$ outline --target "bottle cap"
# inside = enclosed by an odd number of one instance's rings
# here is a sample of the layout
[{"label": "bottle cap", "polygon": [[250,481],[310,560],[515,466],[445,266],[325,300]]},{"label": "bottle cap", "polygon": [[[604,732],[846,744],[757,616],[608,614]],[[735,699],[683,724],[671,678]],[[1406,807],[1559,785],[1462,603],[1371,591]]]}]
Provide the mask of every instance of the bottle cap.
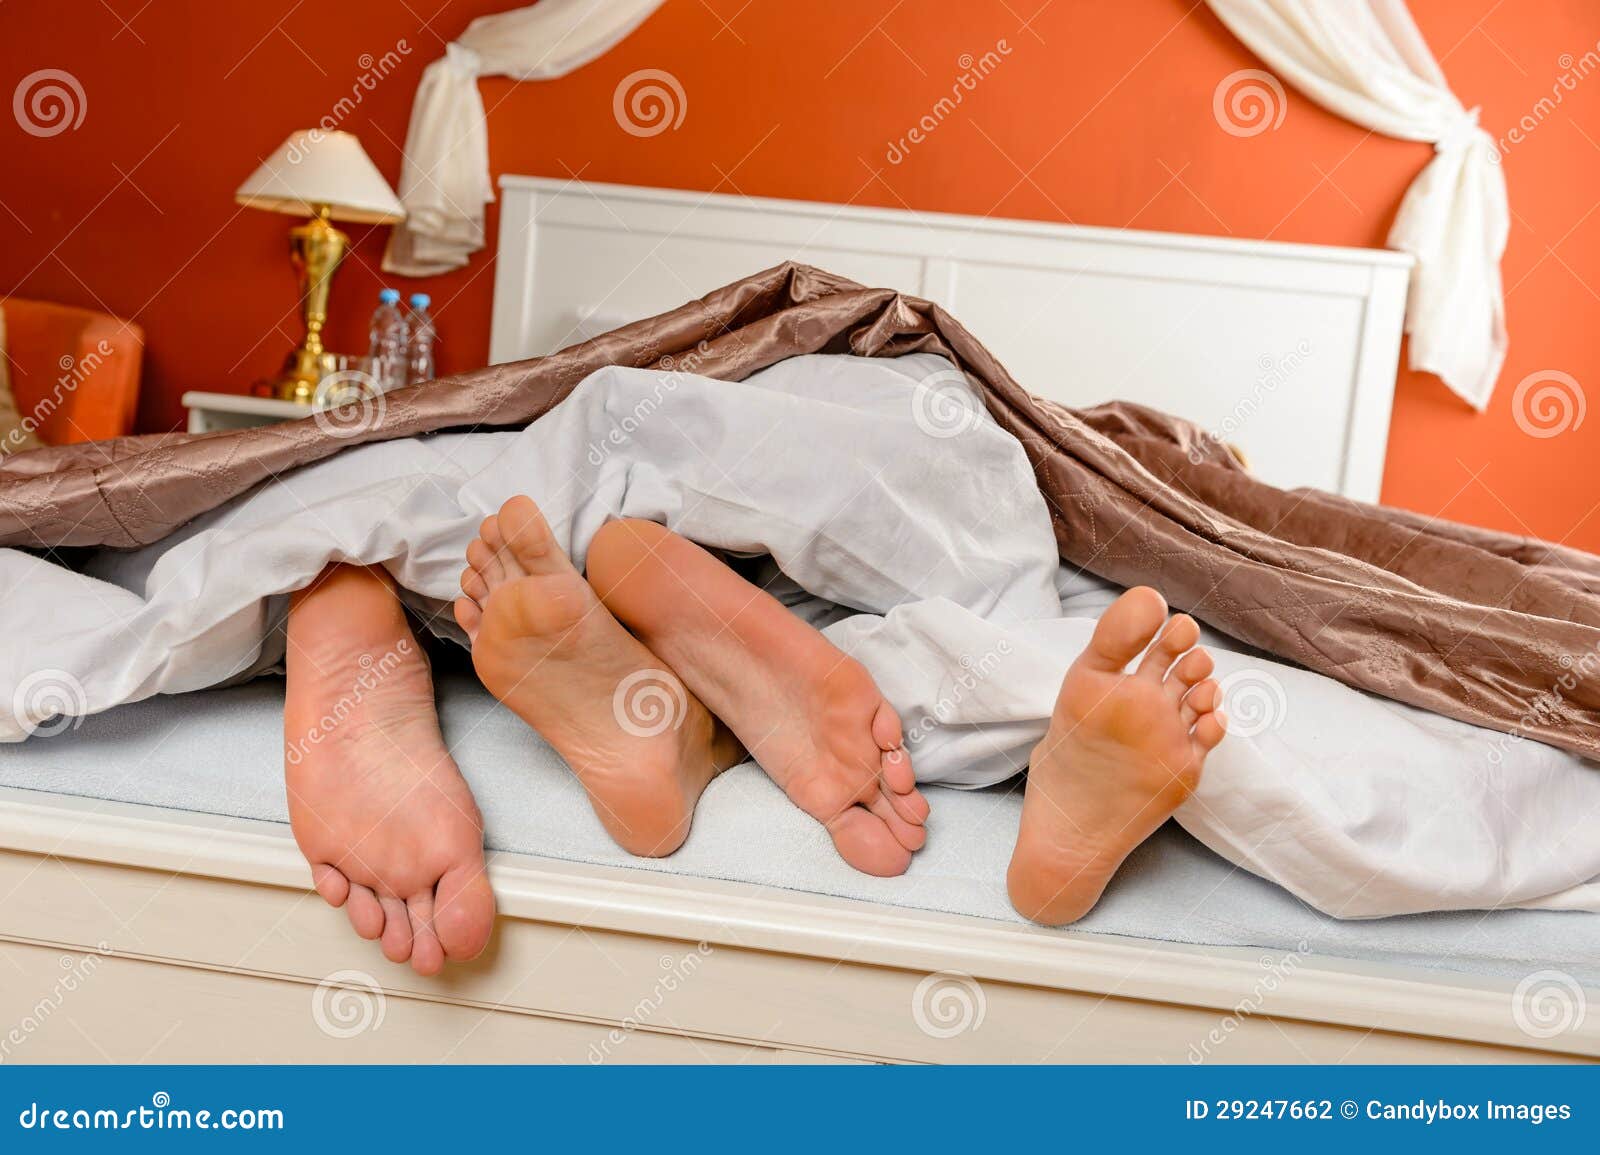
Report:
[{"label": "bottle cap", "polygon": [[398,302],[400,298],[400,294],[397,290],[390,288],[385,288],[380,291],[379,298],[380,302],[384,304],[393,304]]},{"label": "bottle cap", "polygon": [[431,303],[431,297],[425,293],[414,293],[409,297],[409,302],[412,307],[419,310],[427,308]]}]

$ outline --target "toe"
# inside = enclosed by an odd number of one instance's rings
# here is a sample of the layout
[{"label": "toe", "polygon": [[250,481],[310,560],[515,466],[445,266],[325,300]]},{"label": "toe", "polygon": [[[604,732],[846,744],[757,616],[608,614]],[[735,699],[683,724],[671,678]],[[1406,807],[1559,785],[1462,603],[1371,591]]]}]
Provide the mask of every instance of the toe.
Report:
[{"label": "toe", "polygon": [[1166,618],[1166,603],[1159,593],[1150,587],[1134,587],[1118,598],[1099,619],[1089,645],[1079,660],[1107,672],[1119,673],[1147,647]]},{"label": "toe", "polygon": [[506,502],[499,514],[499,525],[505,537],[507,551],[530,574],[542,574],[558,572],[570,567],[570,562],[556,545],[553,534],[538,506],[528,497],[519,495]]},{"label": "toe", "polygon": [[385,916],[376,896],[369,888],[353,883],[350,887],[345,909],[352,927],[362,939],[377,940],[384,931]]},{"label": "toe", "polygon": [[913,852],[921,849],[926,841],[926,831],[920,823],[911,823],[902,818],[890,795],[881,790],[868,805],[870,812],[885,824],[897,842],[907,850]]},{"label": "toe", "polygon": [[921,825],[927,818],[930,807],[926,799],[916,788],[915,776],[911,770],[909,756],[902,748],[884,753],[882,760],[882,783],[885,788],[883,792],[901,818],[916,825]]},{"label": "toe", "polygon": [[1184,698],[1184,705],[1195,712],[1197,716],[1213,711],[1220,705],[1221,695],[1220,685],[1213,679],[1208,678],[1195,685]]},{"label": "toe", "polygon": [[380,895],[378,899],[385,918],[385,922],[381,938],[381,946],[386,959],[398,963],[406,962],[412,954],[413,940],[409,916],[405,905],[400,899]]},{"label": "toe", "polygon": [[1226,717],[1218,711],[1213,711],[1202,716],[1194,726],[1193,740],[1202,752],[1208,752],[1216,747],[1222,740],[1226,733]]},{"label": "toe", "polygon": [[887,701],[879,703],[872,720],[871,727],[873,737],[880,750],[887,752],[896,751],[903,746],[903,733],[901,723],[897,713]]},{"label": "toe", "polygon": [[1170,700],[1175,702],[1181,701],[1194,685],[1210,676],[1214,668],[1214,661],[1209,653],[1202,649],[1192,649],[1179,660],[1166,681],[1165,686]]},{"label": "toe", "polygon": [[908,752],[902,747],[896,747],[883,752],[880,759],[881,773],[884,783],[897,794],[910,794],[916,789],[916,779]]},{"label": "toe", "polygon": [[931,807],[925,796],[916,790],[903,794],[890,790],[884,792],[898,814],[906,821],[921,826],[927,821]]},{"label": "toe", "polygon": [[852,867],[867,874],[882,877],[893,877],[904,873],[911,861],[911,852],[896,840],[885,822],[860,806],[851,806],[825,823],[839,853]]},{"label": "toe", "polygon": [[469,566],[463,570],[460,579],[460,588],[466,596],[481,605],[487,598],[490,592],[487,584],[477,569]]},{"label": "toe", "polygon": [[455,619],[464,632],[468,635],[469,641],[475,641],[483,616],[483,612],[477,603],[467,597],[456,599],[453,606]]},{"label": "toe", "polygon": [[503,582],[506,576],[500,554],[479,538],[469,543],[465,556],[470,566],[477,571],[484,581],[486,590],[491,589]]},{"label": "toe", "polygon": [[489,547],[497,552],[505,548],[505,539],[500,527],[497,515],[490,515],[480,524],[479,535]]},{"label": "toe", "polygon": [[315,888],[319,894],[330,906],[337,908],[344,905],[350,893],[350,883],[342,873],[329,864],[317,864],[312,867],[312,875]]},{"label": "toe", "polygon": [[492,933],[495,914],[495,901],[484,864],[481,860],[449,870],[441,879],[437,887],[433,923],[435,933],[447,957],[452,960],[466,960],[477,957],[486,947]]},{"label": "toe", "polygon": [[1195,646],[1199,639],[1199,627],[1193,618],[1186,614],[1178,614],[1171,618],[1146,653],[1138,668],[1138,675],[1157,682],[1162,681],[1178,659]]},{"label": "toe", "polygon": [[410,964],[418,974],[425,976],[435,975],[442,970],[445,958],[442,946],[439,942],[433,927],[434,896],[430,890],[414,897],[406,903],[410,924],[413,944]]}]

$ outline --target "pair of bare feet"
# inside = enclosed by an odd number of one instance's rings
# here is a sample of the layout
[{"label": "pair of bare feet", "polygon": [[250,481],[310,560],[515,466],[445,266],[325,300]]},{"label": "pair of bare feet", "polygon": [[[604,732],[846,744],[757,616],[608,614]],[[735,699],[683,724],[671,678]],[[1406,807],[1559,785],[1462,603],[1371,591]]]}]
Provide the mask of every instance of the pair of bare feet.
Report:
[{"label": "pair of bare feet", "polygon": [[[749,752],[800,808],[823,824],[847,863],[872,875],[899,875],[924,843],[928,810],[901,742],[900,722],[866,670],[701,548],[651,522],[613,521],[590,544],[587,581],[561,551],[534,502],[519,496],[485,521],[469,551],[455,616],[472,641],[474,667],[488,688],[560,752],[583,784],[603,825],[620,846],[643,857],[670,854],[686,839],[698,797],[713,778]],[[431,975],[449,959],[474,957],[488,941],[495,907],[484,873],[481,824],[467,788],[439,737],[426,661],[408,631],[388,579],[375,571],[340,566],[295,599],[291,612],[286,742],[304,755],[287,766],[292,824],[324,899],[346,909],[359,935],[381,939],[386,957]],[[1064,682],[1048,734],[1033,753],[1020,833],[1007,881],[1013,903],[1028,918],[1058,925],[1090,910],[1121,861],[1194,790],[1205,754],[1223,737],[1217,687],[1192,618],[1172,617],[1155,591],[1136,588],[1110,608]],[[320,742],[302,741],[374,663],[388,671]],[[1144,650],[1137,673],[1123,671]]]}]

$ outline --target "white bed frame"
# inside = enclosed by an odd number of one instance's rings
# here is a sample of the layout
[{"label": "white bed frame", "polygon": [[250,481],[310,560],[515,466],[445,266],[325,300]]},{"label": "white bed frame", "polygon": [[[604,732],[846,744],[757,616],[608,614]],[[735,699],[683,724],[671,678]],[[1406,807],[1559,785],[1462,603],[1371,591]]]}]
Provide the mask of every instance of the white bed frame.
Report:
[{"label": "white bed frame", "polygon": [[744,275],[789,260],[804,261],[873,287],[893,288],[934,300],[960,319],[1031,392],[1075,406],[1128,398],[1190,418],[1243,450],[1256,473],[1276,485],[1317,487],[1369,502],[1379,499],[1411,258],[1396,252],[1221,239],[512,177],[505,177],[490,357],[495,364],[540,355],[627,321],[662,312]]},{"label": "white bed frame", "polygon": [[[1546,1039],[1518,1029],[1511,982],[1353,961],[1264,959],[1258,950],[1206,948],[1070,933],[688,877],[499,854],[491,867],[502,916],[488,956],[430,981],[388,964],[316,898],[286,827],[0,788],[0,1061],[906,1061],[1554,1061],[1600,1057],[1600,1014]],[[1035,391],[1081,404],[1122,396],[1174,409],[1218,428],[1274,480],[1374,497],[1381,471],[1408,266],[1394,254],[1038,225],[512,178],[505,180],[492,352],[498,362],[560,347],[571,333],[662,310],[752,270],[792,258],[943,301]],[[1263,391],[1258,358],[1282,359],[1304,351]]]}]

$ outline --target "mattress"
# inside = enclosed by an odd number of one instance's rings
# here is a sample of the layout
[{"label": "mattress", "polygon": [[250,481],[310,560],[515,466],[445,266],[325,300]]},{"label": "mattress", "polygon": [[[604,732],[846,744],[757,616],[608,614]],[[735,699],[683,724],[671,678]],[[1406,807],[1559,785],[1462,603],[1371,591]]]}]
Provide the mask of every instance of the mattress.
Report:
[{"label": "mattress", "polygon": [[[734,768],[707,789],[687,843],[669,859],[635,860],[609,843],[578,784],[551,748],[486,693],[468,671],[445,660],[437,672],[442,729],[484,812],[488,844],[497,850],[720,879],[1014,922],[1003,880],[1021,810],[1021,781],[975,792],[930,788],[929,843],[904,877],[872,879],[844,866],[819,826],[792,806],[753,763]],[[1559,967],[1586,985],[1600,986],[1600,914],[1546,911],[1459,912],[1344,922],[1320,914],[1274,885],[1232,866],[1170,823],[1132,855],[1098,907],[1075,928],[1100,934],[1427,967],[1480,975],[1520,978],[1539,968]],[[268,677],[242,686],[147,700],[84,719],[75,728],[0,749],[0,785],[275,822],[288,821],[282,778],[282,679]]]}]

